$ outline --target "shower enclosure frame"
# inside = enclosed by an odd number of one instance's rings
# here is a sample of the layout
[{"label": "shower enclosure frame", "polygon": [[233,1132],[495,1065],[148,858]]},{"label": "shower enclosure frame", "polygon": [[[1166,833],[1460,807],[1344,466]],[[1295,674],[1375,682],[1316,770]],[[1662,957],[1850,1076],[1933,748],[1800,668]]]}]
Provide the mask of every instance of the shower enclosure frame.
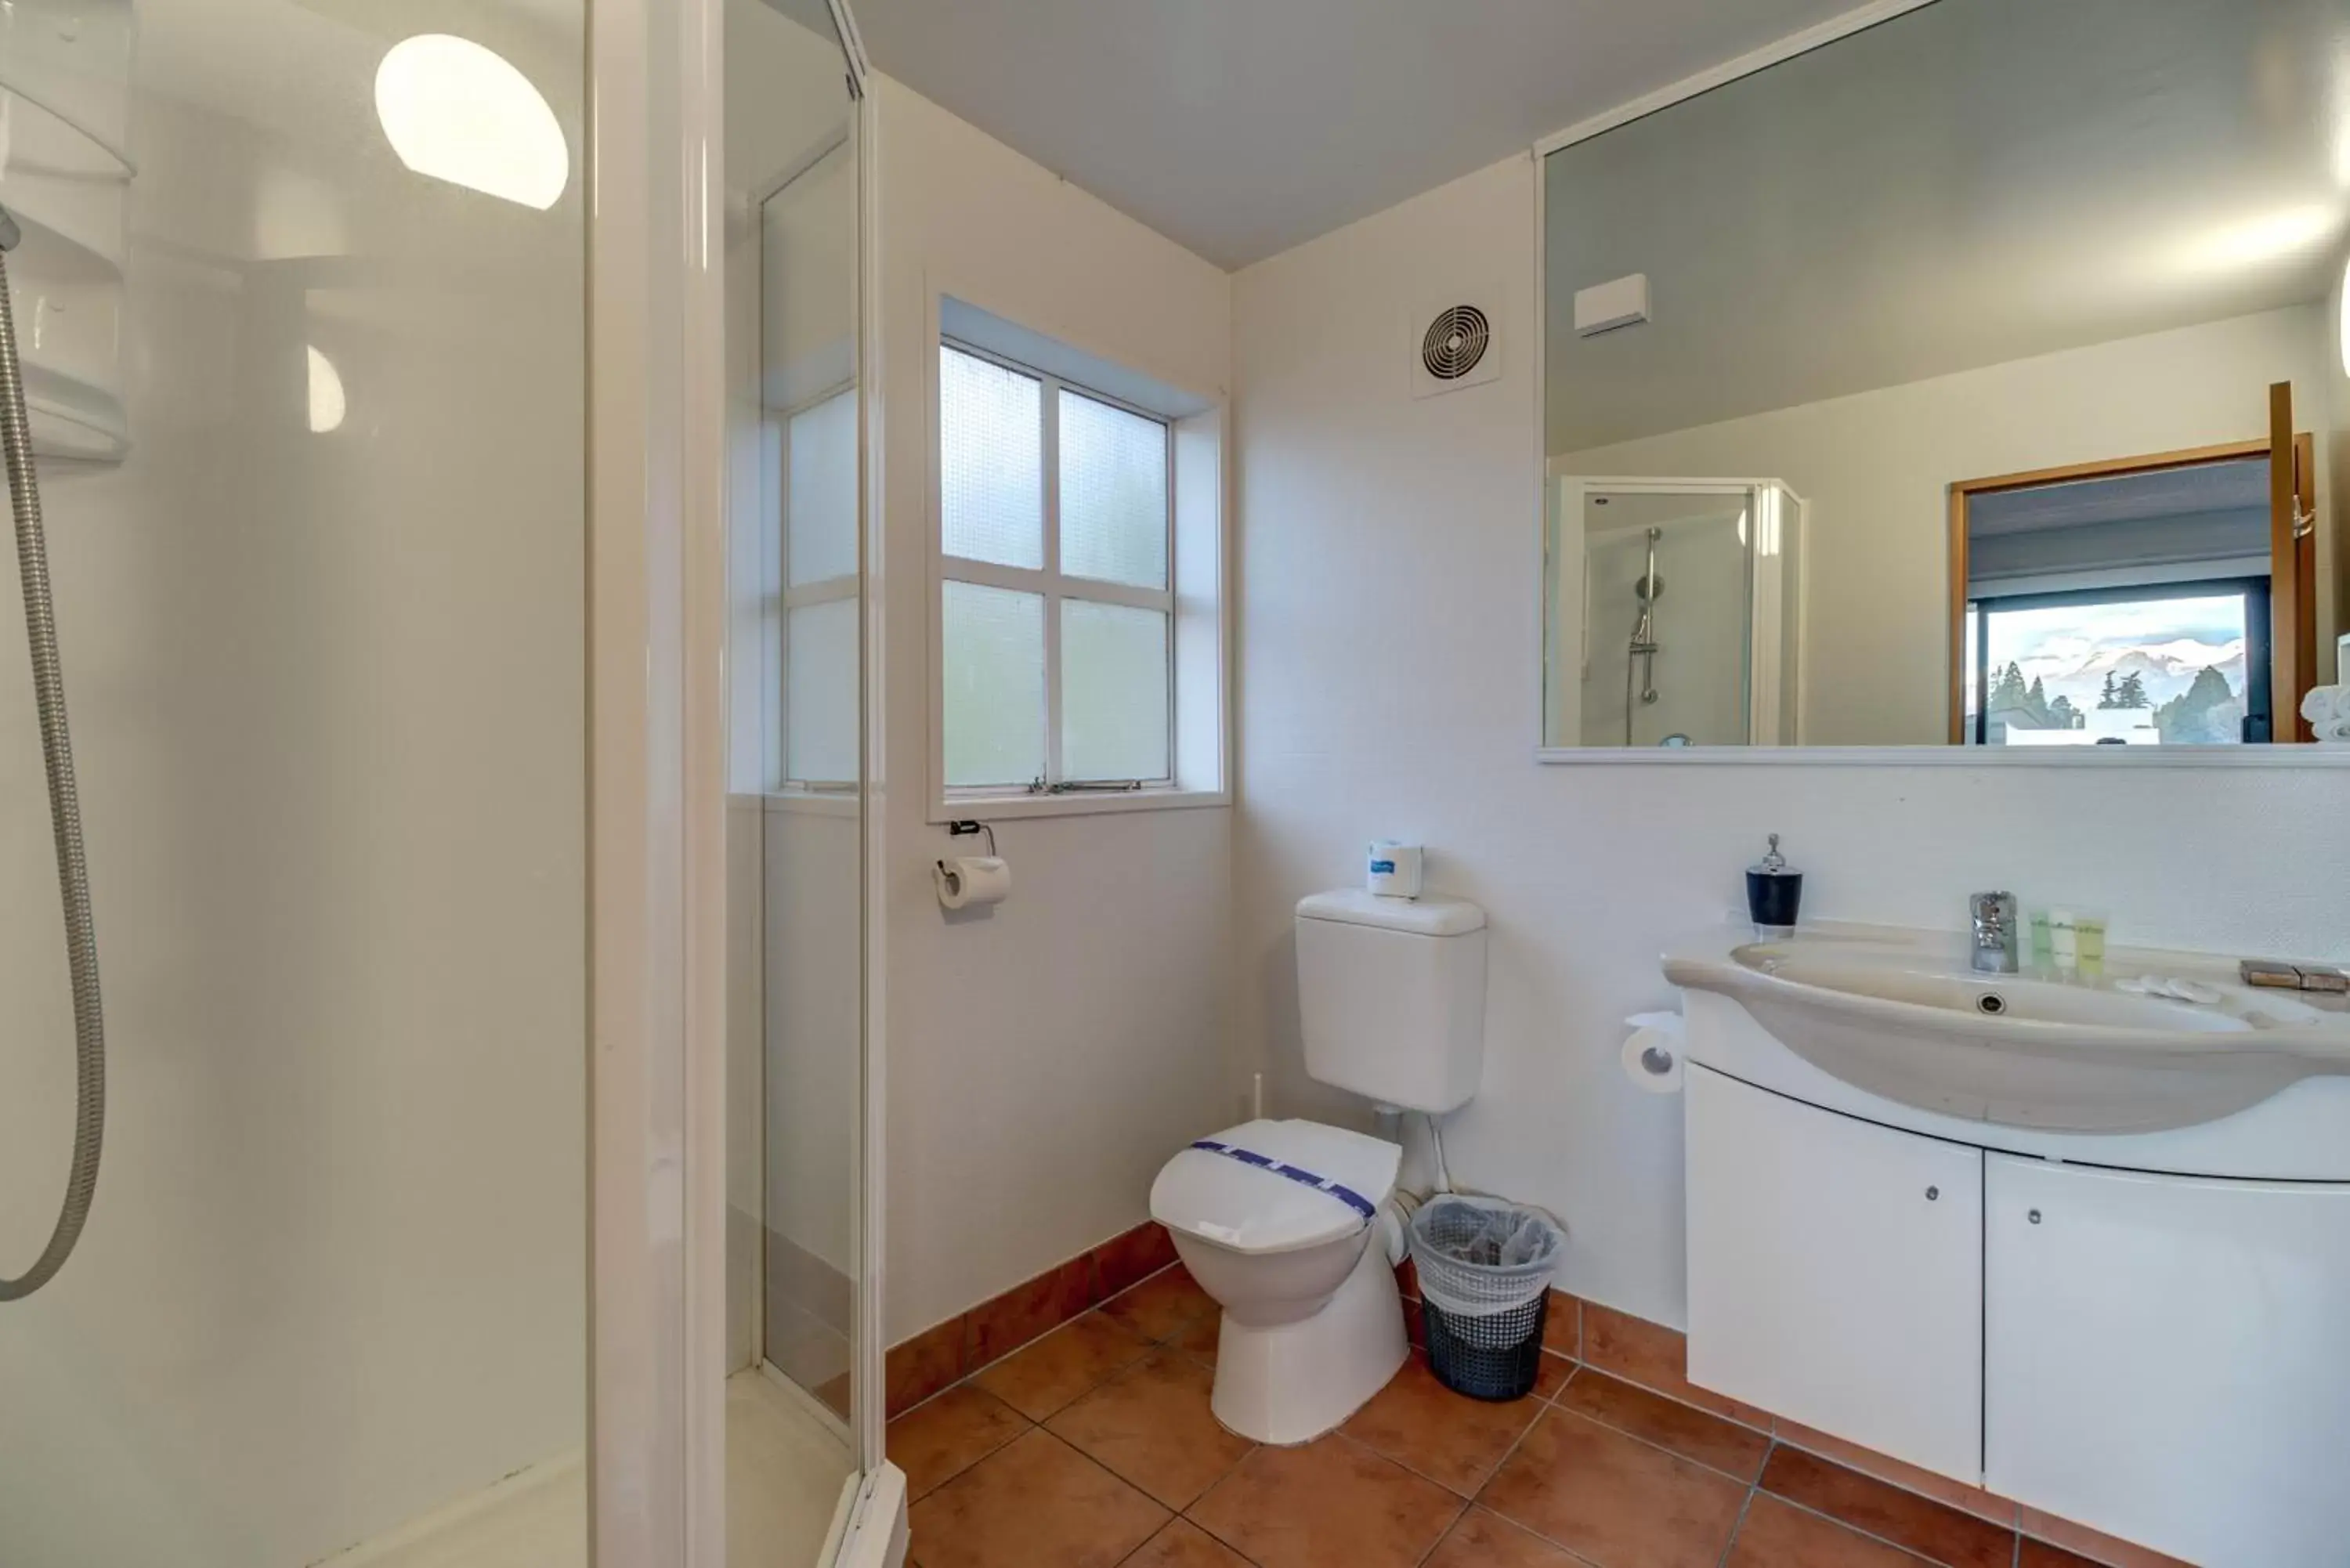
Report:
[{"label": "shower enclosure frame", "polygon": [[[604,1568],[723,1568],[725,1521],[725,648],[723,0],[592,0],[588,6],[588,596],[589,912],[588,1561]],[[850,1424],[861,1478],[834,1561],[858,1568],[894,1562],[904,1547],[904,1478],[884,1461],[881,1404],[881,928],[871,897],[882,855],[877,791],[880,690],[871,677],[880,634],[878,510],[875,130],[865,56],[843,0],[828,0],[858,121],[858,287],[862,742],[868,760],[860,902],[866,1014],[855,1235],[860,1274]]]},{"label": "shower enclosure frame", "polygon": [[[1749,523],[1744,553],[1748,645],[1743,677],[1748,735],[1743,746],[1800,745],[1801,688],[1804,678],[1802,609],[1809,563],[1805,549],[1808,502],[1780,478],[1619,476],[1551,473],[1548,477],[1549,506],[1544,535],[1543,587],[1542,752],[1580,748],[1579,677],[1570,683],[1567,671],[1581,666],[1569,641],[1561,590],[1566,565],[1573,563],[1579,592],[1585,567],[1584,522],[1586,504],[1592,494],[1687,495],[1743,500]],[[1794,555],[1793,573],[1759,572],[1757,560],[1787,553]],[[1764,623],[1783,628],[1766,648],[1754,635]],[[1586,631],[1578,600],[1572,636],[1577,650]]]}]

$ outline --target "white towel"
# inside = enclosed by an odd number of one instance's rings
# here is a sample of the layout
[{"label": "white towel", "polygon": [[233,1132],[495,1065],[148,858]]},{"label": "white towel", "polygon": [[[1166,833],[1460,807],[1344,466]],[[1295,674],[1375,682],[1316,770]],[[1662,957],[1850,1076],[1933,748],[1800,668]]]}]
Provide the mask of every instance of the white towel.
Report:
[{"label": "white towel", "polygon": [[2322,743],[2350,744],[2350,716],[2343,716],[2326,722],[2317,723],[2313,726],[2316,740]]}]

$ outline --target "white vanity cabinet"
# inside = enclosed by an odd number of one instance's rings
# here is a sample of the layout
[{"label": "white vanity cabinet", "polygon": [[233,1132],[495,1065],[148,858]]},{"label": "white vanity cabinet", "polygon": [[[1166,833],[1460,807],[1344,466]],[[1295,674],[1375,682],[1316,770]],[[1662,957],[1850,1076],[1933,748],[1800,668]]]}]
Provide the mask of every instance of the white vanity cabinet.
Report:
[{"label": "white vanity cabinet", "polygon": [[1946,1475],[1978,1480],[1981,1450],[1983,1153],[1979,1148],[1906,1133],[1803,1104],[1695,1065],[1686,1075],[1690,1377],[1697,1384]]},{"label": "white vanity cabinet", "polygon": [[1686,1076],[1690,1377],[1694,1383],[1894,1457],[2209,1568],[2342,1568],[2350,1563],[2350,1184],[2152,1173],[1998,1151],[1821,1107],[1692,1063]]},{"label": "white vanity cabinet", "polygon": [[2338,1568],[2350,1559],[2350,1185],[2220,1180],[2110,1170],[1994,1153],[1987,1157],[1985,1249],[1986,1479],[1989,1490],[2214,1568]]}]

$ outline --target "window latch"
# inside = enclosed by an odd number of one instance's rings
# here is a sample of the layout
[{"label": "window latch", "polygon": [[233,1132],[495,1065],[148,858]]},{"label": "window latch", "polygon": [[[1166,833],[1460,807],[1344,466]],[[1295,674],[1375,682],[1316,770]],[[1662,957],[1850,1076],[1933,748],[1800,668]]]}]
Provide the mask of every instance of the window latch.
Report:
[{"label": "window latch", "polygon": [[1045,795],[1088,793],[1120,794],[1139,792],[1144,786],[1141,780],[1107,781],[1064,781],[1048,783],[1041,775],[1031,781],[1026,793],[1033,795]]}]

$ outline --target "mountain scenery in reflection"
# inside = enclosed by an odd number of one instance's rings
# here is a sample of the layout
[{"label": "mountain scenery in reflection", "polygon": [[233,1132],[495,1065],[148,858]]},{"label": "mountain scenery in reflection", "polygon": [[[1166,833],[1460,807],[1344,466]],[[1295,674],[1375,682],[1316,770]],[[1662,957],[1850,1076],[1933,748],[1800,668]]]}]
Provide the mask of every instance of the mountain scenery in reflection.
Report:
[{"label": "mountain scenery in reflection", "polygon": [[2076,731],[2085,743],[2109,736],[2180,744],[2233,743],[2241,741],[2246,679],[2245,599],[2240,595],[1996,610],[1988,617],[1989,742],[2002,743],[2009,731]]}]

